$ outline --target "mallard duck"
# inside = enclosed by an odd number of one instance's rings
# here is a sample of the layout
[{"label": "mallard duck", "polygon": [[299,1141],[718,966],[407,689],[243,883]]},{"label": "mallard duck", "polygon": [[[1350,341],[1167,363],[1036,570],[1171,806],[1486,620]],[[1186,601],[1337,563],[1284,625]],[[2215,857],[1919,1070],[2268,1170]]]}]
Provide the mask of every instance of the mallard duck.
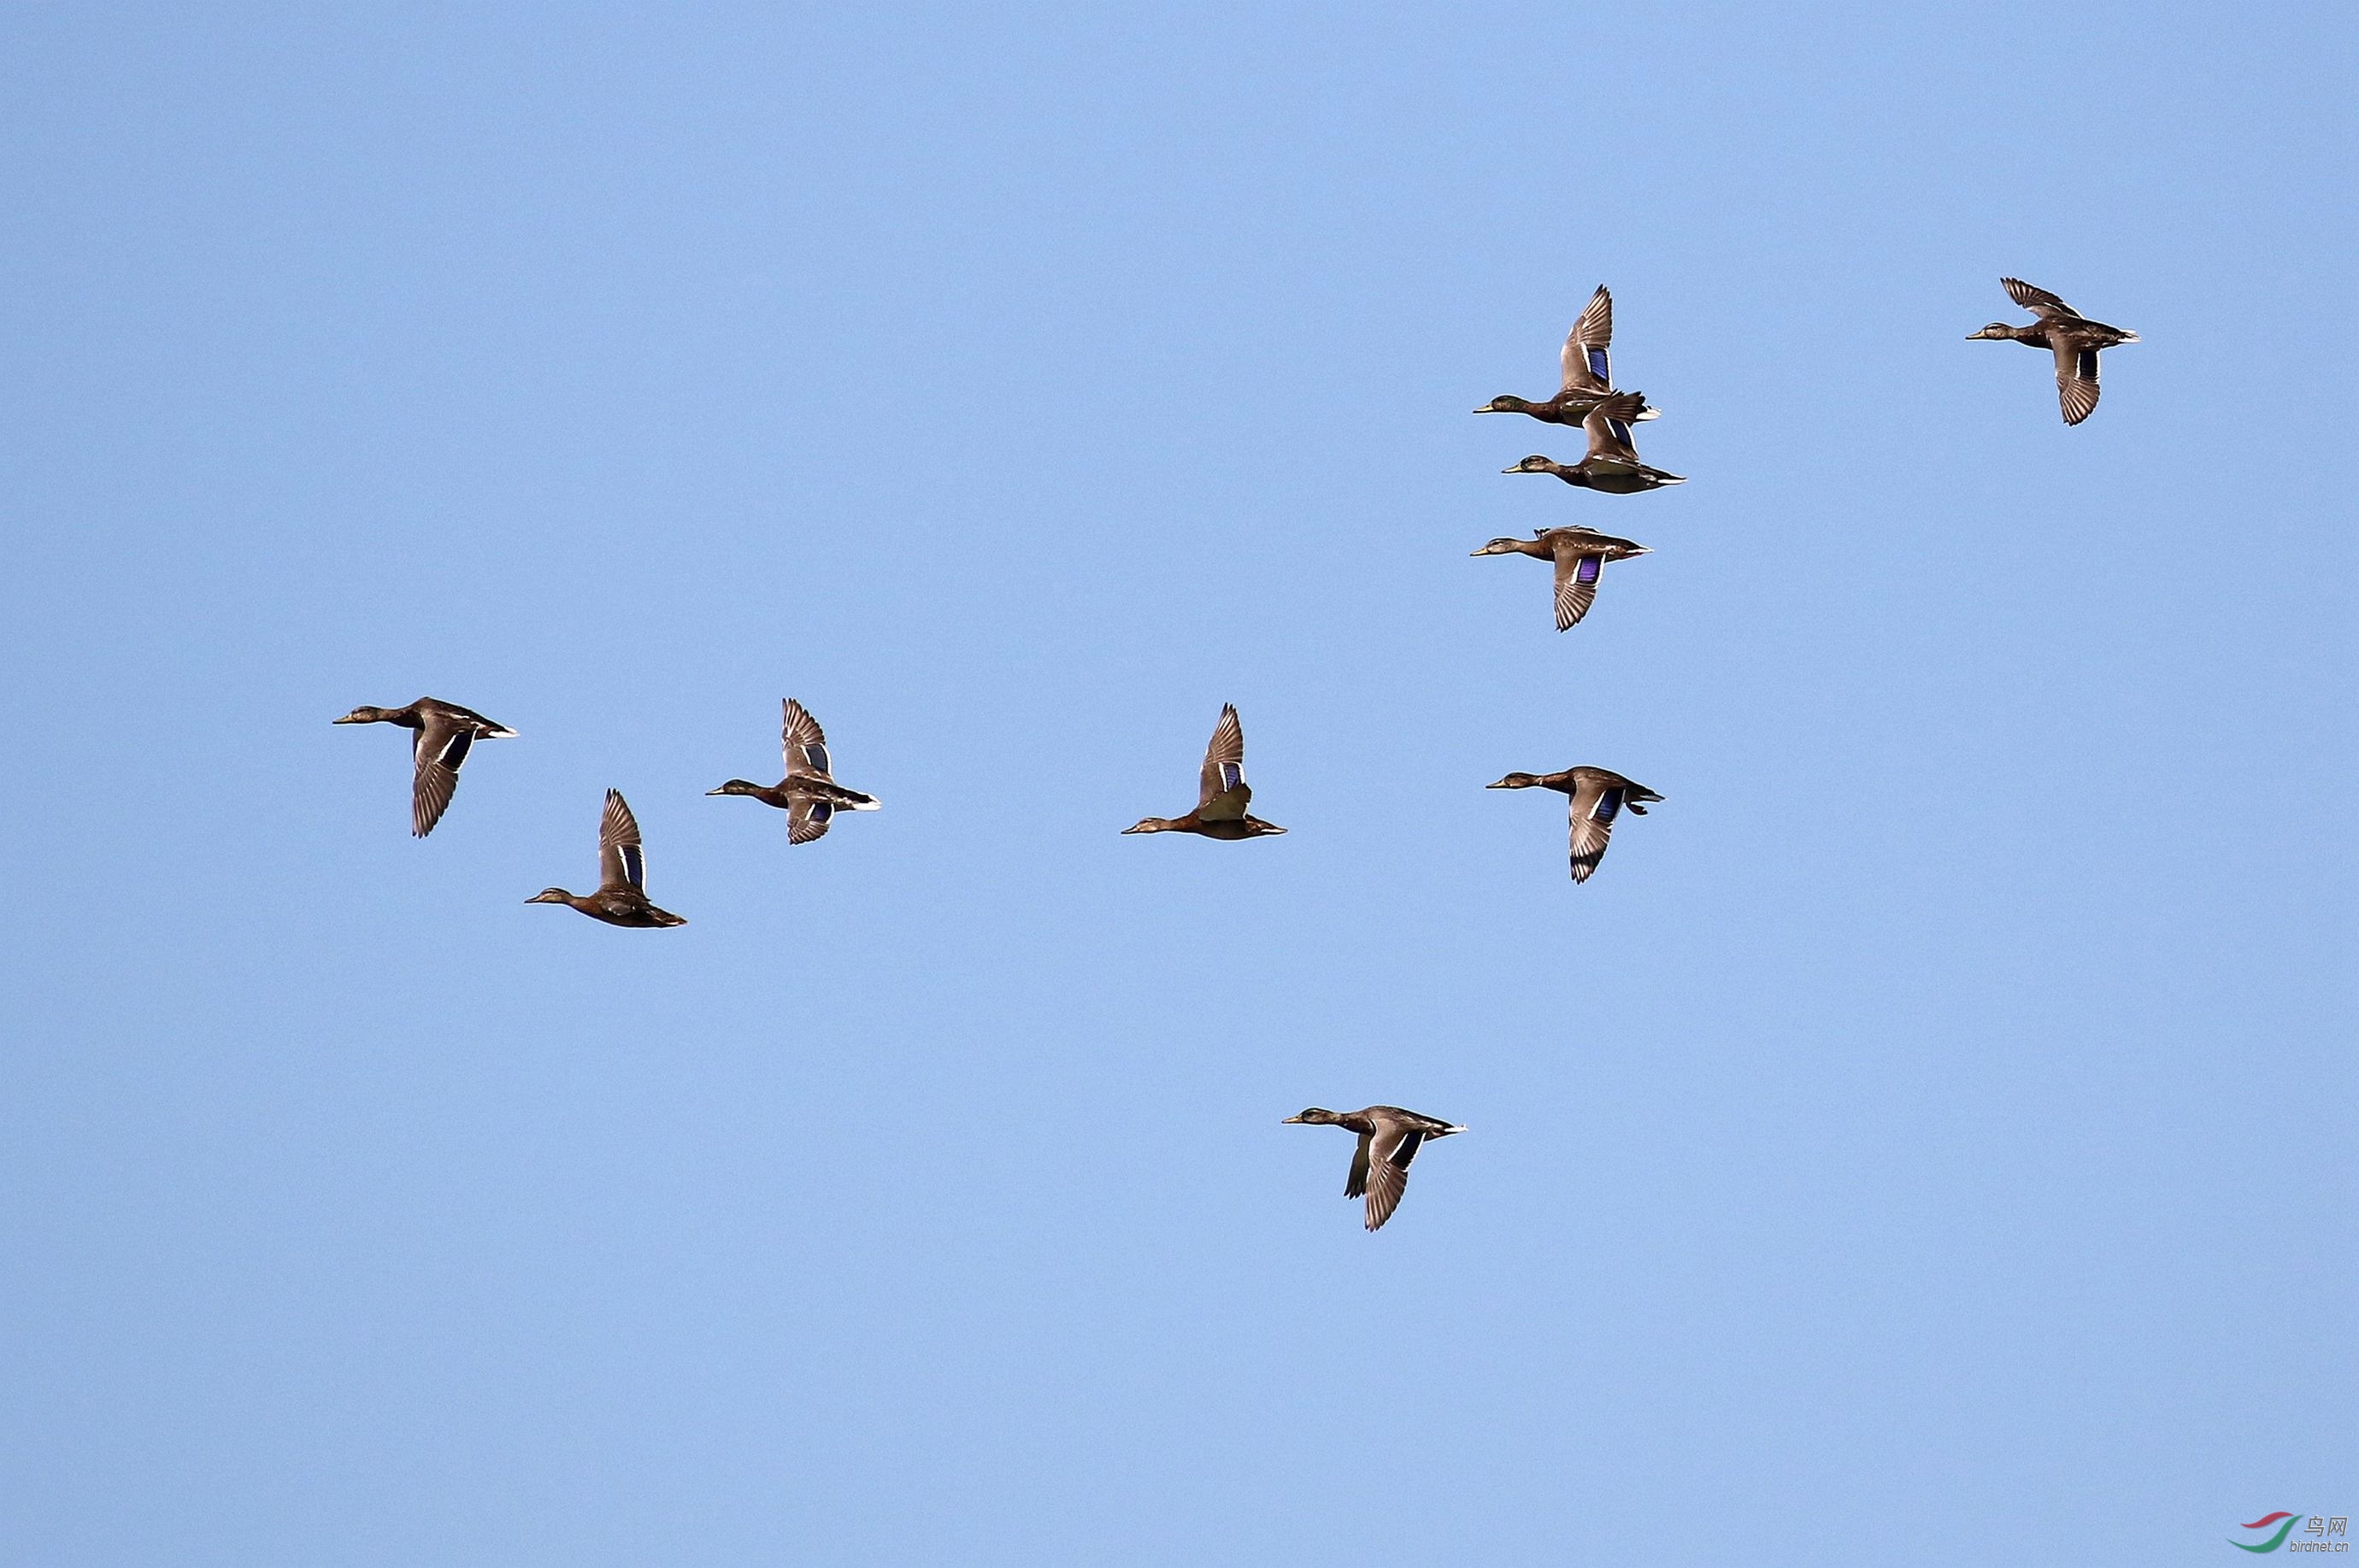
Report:
[{"label": "mallard duck", "polygon": [[1580,622],[1593,604],[1603,563],[1650,554],[1649,547],[1577,525],[1538,531],[1532,539],[1497,537],[1471,555],[1477,557],[1515,554],[1552,560],[1555,565],[1556,627],[1560,633]]},{"label": "mallard duck", "polygon": [[1405,1191],[1408,1168],[1423,1141],[1463,1132],[1468,1129],[1393,1106],[1372,1106],[1354,1112],[1338,1113],[1313,1106],[1282,1123],[1338,1126],[1353,1131],[1359,1137],[1343,1195],[1364,1198],[1364,1227],[1372,1233],[1382,1227],[1397,1208]]},{"label": "mallard duck", "polygon": [[[1536,403],[1504,394],[1473,413],[1518,413],[1547,422],[1578,426],[1602,399],[1614,395],[1609,352],[1613,330],[1613,301],[1607,287],[1601,284],[1566,338],[1560,355],[1561,379],[1560,391],[1547,402]],[[1632,423],[1657,418],[1658,411],[1642,404],[1640,410],[1631,416]]]},{"label": "mallard duck", "polygon": [[600,835],[601,883],[594,892],[579,896],[554,886],[526,901],[529,903],[562,903],[593,918],[618,926],[643,928],[683,926],[687,920],[653,905],[645,891],[645,857],[639,827],[623,796],[612,788],[606,794]]},{"label": "mallard duck", "polygon": [[1595,870],[1605,851],[1615,817],[1625,806],[1634,814],[1646,815],[1646,804],[1663,800],[1662,795],[1607,769],[1579,766],[1543,776],[1514,771],[1485,788],[1506,789],[1543,787],[1569,795],[1571,875],[1575,883],[1584,882]]},{"label": "mallard duck", "polygon": [[413,741],[412,836],[422,838],[429,834],[449,806],[455,791],[459,771],[475,740],[514,738],[516,732],[470,709],[426,696],[395,709],[363,705],[332,722],[336,724],[392,723],[416,731]]},{"label": "mallard duck", "polygon": [[1240,719],[1234,705],[1225,705],[1207,749],[1201,772],[1199,806],[1182,817],[1170,819],[1150,816],[1122,831],[1125,835],[1181,831],[1225,841],[1283,834],[1288,830],[1247,814],[1253,790],[1245,782],[1243,765],[1244,744]]},{"label": "mallard duck", "polygon": [[832,777],[829,750],[821,726],[796,699],[783,700],[782,743],[785,774],[778,785],[765,787],[742,779],[730,779],[708,795],[745,795],[788,812],[789,845],[801,845],[825,835],[837,810],[867,811],[880,808],[876,798],[838,784]]},{"label": "mallard duck", "polygon": [[2099,402],[2099,351],[2140,341],[2137,333],[2083,318],[2058,296],[2013,277],[2002,278],[2003,287],[2018,305],[2034,312],[2039,320],[2021,327],[1995,321],[1969,336],[1968,340],[2006,340],[2053,351],[2062,421],[2071,427],[2087,418]]},{"label": "mallard duck", "polygon": [[1504,473],[1549,473],[1571,485],[1615,494],[1633,493],[1685,482],[1684,478],[1650,467],[1640,461],[1633,445],[1629,424],[1640,410],[1643,402],[1636,393],[1618,393],[1597,403],[1582,422],[1588,439],[1588,454],[1578,464],[1567,465],[1540,455],[1528,456]]}]

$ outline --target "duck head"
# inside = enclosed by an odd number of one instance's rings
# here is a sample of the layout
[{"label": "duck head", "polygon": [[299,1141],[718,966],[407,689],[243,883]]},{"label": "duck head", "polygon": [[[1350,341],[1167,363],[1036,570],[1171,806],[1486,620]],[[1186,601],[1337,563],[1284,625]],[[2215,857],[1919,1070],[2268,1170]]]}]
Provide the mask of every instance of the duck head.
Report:
[{"label": "duck head", "polygon": [[1994,322],[1969,335],[1966,341],[1988,340],[2012,340],[2019,330],[2004,322]]},{"label": "duck head", "polygon": [[1537,776],[1522,772],[1510,772],[1501,779],[1484,787],[1490,789],[1516,789],[1538,786],[1543,782]]},{"label": "duck head", "polygon": [[332,721],[338,725],[385,721],[391,710],[377,707],[364,705],[356,708],[346,715]]},{"label": "duck head", "polygon": [[1334,1125],[1341,1119],[1337,1113],[1321,1108],[1311,1107],[1296,1115],[1286,1119],[1281,1124]]},{"label": "duck head", "polygon": [[760,793],[761,787],[748,781],[732,778],[715,789],[707,792],[707,795],[755,795]]},{"label": "duck head", "polygon": [[1121,831],[1125,835],[1155,833],[1174,830],[1177,825],[1173,820],[1153,816],[1149,816],[1141,819],[1137,824]]},{"label": "duck head", "polygon": [[527,903],[571,903],[574,896],[561,888],[550,887],[528,899]]},{"label": "duck head", "polygon": [[1469,554],[1473,557],[1481,557],[1512,553],[1522,554],[1531,542],[1510,537],[1500,537],[1493,540],[1480,548]]},{"label": "duck head", "polygon": [[1560,466],[1553,460],[1542,455],[1532,455],[1525,458],[1513,467],[1501,470],[1505,473],[1553,473]]},{"label": "duck head", "polygon": [[1528,413],[1533,406],[1527,401],[1516,396],[1504,395],[1493,399],[1487,404],[1472,411],[1476,414],[1499,413]]}]

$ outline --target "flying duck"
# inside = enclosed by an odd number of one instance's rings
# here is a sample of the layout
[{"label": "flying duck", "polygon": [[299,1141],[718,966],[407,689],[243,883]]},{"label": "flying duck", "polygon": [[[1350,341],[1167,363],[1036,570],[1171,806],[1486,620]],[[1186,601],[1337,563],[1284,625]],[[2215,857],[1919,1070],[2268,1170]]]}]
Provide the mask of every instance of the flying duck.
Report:
[{"label": "flying duck", "polygon": [[1200,799],[1196,809],[1179,818],[1147,817],[1123,831],[1124,835],[1181,831],[1225,841],[1283,834],[1288,830],[1247,814],[1253,790],[1245,782],[1243,767],[1244,743],[1240,719],[1234,705],[1225,705],[1204,756],[1200,781]]},{"label": "flying duck", "polygon": [[[1566,338],[1561,352],[1561,379],[1560,392],[1545,402],[1536,403],[1503,394],[1473,413],[1520,413],[1546,422],[1578,426],[1601,400],[1614,394],[1609,353],[1613,330],[1613,302],[1609,290],[1601,284]],[[1642,405],[1640,411],[1631,416],[1633,422],[1654,419],[1658,411]]]},{"label": "flying duck", "polygon": [[1605,851],[1615,817],[1625,806],[1636,815],[1646,815],[1646,803],[1662,801],[1662,795],[1607,769],[1579,766],[1543,776],[1514,771],[1485,788],[1508,790],[1539,786],[1569,795],[1571,875],[1575,883],[1584,882],[1596,869]]},{"label": "flying duck", "polygon": [[767,787],[733,777],[708,795],[745,795],[788,812],[789,845],[801,845],[824,836],[838,810],[864,811],[879,809],[880,803],[874,797],[842,786],[832,781],[829,751],[821,727],[796,699],[783,700],[782,744],[785,773],[780,784]]},{"label": "flying duck", "polygon": [[1578,623],[1592,607],[1603,563],[1650,554],[1649,547],[1580,526],[1538,530],[1532,539],[1500,537],[1471,554],[1475,557],[1516,554],[1554,561],[1556,624],[1560,633]]},{"label": "flying duck", "polygon": [[2006,340],[2053,351],[2063,423],[2073,427],[2089,416],[2099,402],[2099,356],[2102,350],[2140,341],[2138,333],[2083,318],[2058,296],[2011,276],[2001,280],[2013,300],[2039,318],[2035,323],[2020,326],[1994,322],[1969,336],[1968,340]]},{"label": "flying duck", "polygon": [[562,903],[593,918],[614,925],[638,928],[672,927],[685,925],[687,920],[653,905],[644,890],[645,857],[639,827],[623,796],[612,788],[606,794],[600,835],[601,883],[594,892],[580,896],[553,886],[526,901],[529,903]]},{"label": "flying duck", "polygon": [[453,797],[460,769],[475,740],[514,738],[516,732],[470,709],[425,696],[404,707],[393,709],[363,705],[332,722],[336,724],[392,723],[413,730],[412,833],[415,838],[429,835]]},{"label": "flying duck", "polygon": [[1582,421],[1588,441],[1588,452],[1581,463],[1567,465],[1540,455],[1528,456],[1505,472],[1550,473],[1571,485],[1615,494],[1633,493],[1685,482],[1684,478],[1646,465],[1636,457],[1629,426],[1643,409],[1643,398],[1636,393],[1617,393],[1596,403]]},{"label": "flying duck", "polygon": [[1364,1229],[1374,1233],[1392,1216],[1404,1195],[1408,1168],[1423,1141],[1465,1131],[1466,1128],[1392,1106],[1372,1106],[1358,1111],[1340,1113],[1314,1107],[1284,1119],[1286,1124],[1341,1126],[1357,1134],[1358,1141],[1343,1193],[1348,1197],[1364,1197]]}]

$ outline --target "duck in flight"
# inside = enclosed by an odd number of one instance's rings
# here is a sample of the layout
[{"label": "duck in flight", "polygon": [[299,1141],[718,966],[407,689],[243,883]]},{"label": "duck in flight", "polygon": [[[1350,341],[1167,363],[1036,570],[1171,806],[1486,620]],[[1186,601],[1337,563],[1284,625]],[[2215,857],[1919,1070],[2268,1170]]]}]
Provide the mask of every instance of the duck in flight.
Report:
[{"label": "duck in flight", "polygon": [[600,835],[601,885],[592,894],[577,895],[553,886],[526,901],[530,903],[561,903],[612,925],[638,928],[673,927],[686,925],[686,919],[655,906],[645,892],[645,857],[639,827],[623,796],[612,788],[606,794]]},{"label": "duck in flight", "polygon": [[332,722],[336,724],[391,723],[415,731],[413,744],[412,836],[421,838],[429,834],[446,810],[454,794],[460,768],[476,740],[514,738],[516,732],[470,709],[426,696],[404,707],[392,709],[363,705]]},{"label": "duck in flight", "polygon": [[1634,493],[1685,482],[1684,478],[1647,465],[1637,458],[1629,425],[1640,416],[1644,400],[1636,393],[1617,393],[1596,403],[1582,422],[1588,442],[1588,453],[1579,463],[1567,465],[1540,455],[1528,456],[1505,473],[1550,473],[1569,484],[1609,493]]},{"label": "duck in flight", "polygon": [[1569,795],[1571,875],[1575,883],[1584,882],[1597,868],[1605,851],[1615,817],[1625,807],[1636,815],[1646,815],[1646,804],[1663,800],[1662,795],[1607,769],[1579,766],[1543,776],[1513,771],[1486,789],[1548,788]]},{"label": "duck in flight", "polygon": [[1195,809],[1180,818],[1147,817],[1122,832],[1125,835],[1180,831],[1218,839],[1234,840],[1282,834],[1288,830],[1247,814],[1253,792],[1245,781],[1243,765],[1244,745],[1240,719],[1234,705],[1225,705],[1206,752],[1200,777],[1200,800]]},{"label": "duck in flight", "polygon": [[803,845],[825,835],[836,812],[878,810],[880,803],[873,796],[842,786],[832,778],[830,752],[821,726],[796,699],[783,700],[782,743],[785,774],[777,786],[759,785],[743,779],[730,779],[708,795],[745,795],[788,812],[789,845]]},{"label": "duck in flight", "polygon": [[2099,399],[2099,356],[2102,350],[2141,341],[2137,333],[2083,318],[2058,296],[2010,276],[2001,282],[2012,298],[2039,319],[2021,327],[1995,321],[1970,335],[1967,341],[2006,340],[2053,351],[2062,421],[2070,427],[2081,423],[2094,410]]},{"label": "duck in flight", "polygon": [[1649,547],[1577,525],[1538,531],[1532,539],[1497,538],[1471,554],[1477,557],[1516,554],[1554,561],[1556,626],[1560,633],[1578,623],[1590,611],[1605,562],[1631,558],[1649,553]]},{"label": "duck in flight", "polygon": [[[1609,355],[1613,329],[1613,299],[1602,283],[1569,333],[1561,351],[1561,379],[1560,391],[1547,401],[1536,403],[1504,394],[1473,413],[1519,413],[1547,422],[1576,426],[1603,399],[1614,394]],[[1658,411],[1644,406],[1643,395],[1639,411],[1630,416],[1633,422],[1655,419]]]},{"label": "duck in flight", "polygon": [[1392,1106],[1372,1106],[1358,1111],[1340,1113],[1314,1107],[1285,1119],[1285,1124],[1335,1125],[1356,1133],[1358,1141],[1344,1191],[1345,1197],[1364,1197],[1364,1229],[1374,1233],[1393,1215],[1404,1194],[1408,1168],[1423,1141],[1463,1132],[1468,1129]]}]

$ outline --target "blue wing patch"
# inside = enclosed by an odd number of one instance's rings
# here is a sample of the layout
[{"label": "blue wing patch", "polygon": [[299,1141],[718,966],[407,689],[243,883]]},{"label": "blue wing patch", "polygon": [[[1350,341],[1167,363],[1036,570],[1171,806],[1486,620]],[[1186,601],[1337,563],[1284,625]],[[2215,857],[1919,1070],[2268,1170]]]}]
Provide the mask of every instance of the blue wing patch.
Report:
[{"label": "blue wing patch", "polygon": [[804,746],[803,751],[809,765],[823,773],[832,772],[828,749],[822,744],[814,743]]},{"label": "blue wing patch", "polygon": [[823,827],[831,821],[835,808],[832,802],[817,801],[811,804],[809,814],[810,822]]},{"label": "blue wing patch", "polygon": [[1593,820],[1603,823],[1610,824],[1619,813],[1624,802],[1624,789],[1619,785],[1607,787],[1602,794],[1598,803],[1593,813]]},{"label": "blue wing patch", "polygon": [[1586,351],[1589,367],[1593,375],[1603,384],[1611,385],[1607,351],[1603,348],[1592,346]]},{"label": "blue wing patch", "polygon": [[2077,373],[2080,379],[2093,381],[2098,380],[2098,357],[2095,350],[2083,349],[2079,351],[2077,362]]},{"label": "blue wing patch", "polygon": [[440,758],[441,765],[454,771],[460,767],[469,753],[474,738],[473,732],[462,730],[456,733],[445,746]]},{"label": "blue wing patch", "polygon": [[1223,790],[1236,788],[1242,782],[1242,769],[1240,764],[1233,762],[1223,762],[1220,765]]},{"label": "blue wing patch", "polygon": [[1626,446],[1631,444],[1632,437],[1628,425],[1618,419],[1608,419],[1608,425],[1610,429],[1617,440]]},{"label": "blue wing patch", "polygon": [[644,890],[644,852],[642,845],[626,844],[618,847],[625,877],[631,886]]},{"label": "blue wing patch", "polygon": [[1601,558],[1596,557],[1584,557],[1579,560],[1576,569],[1576,579],[1582,583],[1590,584],[1596,582],[1600,575]]}]

